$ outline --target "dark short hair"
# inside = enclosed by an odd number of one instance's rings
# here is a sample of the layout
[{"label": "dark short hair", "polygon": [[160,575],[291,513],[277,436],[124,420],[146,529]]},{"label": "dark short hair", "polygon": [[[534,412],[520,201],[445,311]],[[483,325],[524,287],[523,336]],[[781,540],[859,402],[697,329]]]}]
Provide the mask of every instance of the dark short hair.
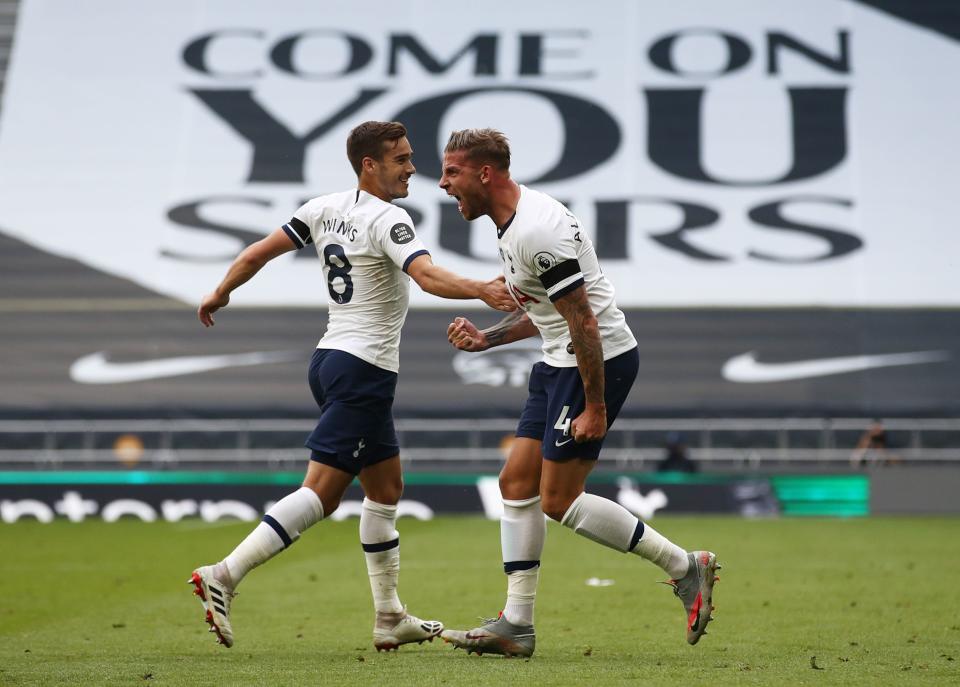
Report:
[{"label": "dark short hair", "polygon": [[508,139],[503,133],[491,128],[482,128],[480,129],[465,129],[452,132],[444,149],[444,153],[463,151],[471,161],[481,164],[488,164],[503,170],[509,170],[511,154]]},{"label": "dark short hair", "polygon": [[367,121],[355,127],[350,133],[347,140],[347,156],[355,172],[359,177],[362,167],[362,160],[367,156],[379,161],[382,160],[386,142],[395,142],[407,135],[407,131],[404,125],[398,122]]}]

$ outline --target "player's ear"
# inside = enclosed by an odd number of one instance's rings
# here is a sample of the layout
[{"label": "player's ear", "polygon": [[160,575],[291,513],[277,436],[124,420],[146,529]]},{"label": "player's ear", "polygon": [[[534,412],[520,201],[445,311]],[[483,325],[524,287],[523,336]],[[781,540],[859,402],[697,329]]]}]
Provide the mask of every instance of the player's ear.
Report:
[{"label": "player's ear", "polygon": [[491,176],[491,169],[490,165],[482,165],[480,168],[480,179],[481,183],[485,184],[490,182]]},{"label": "player's ear", "polygon": [[375,172],[378,161],[368,155],[362,159],[361,164],[361,170],[370,173]]}]

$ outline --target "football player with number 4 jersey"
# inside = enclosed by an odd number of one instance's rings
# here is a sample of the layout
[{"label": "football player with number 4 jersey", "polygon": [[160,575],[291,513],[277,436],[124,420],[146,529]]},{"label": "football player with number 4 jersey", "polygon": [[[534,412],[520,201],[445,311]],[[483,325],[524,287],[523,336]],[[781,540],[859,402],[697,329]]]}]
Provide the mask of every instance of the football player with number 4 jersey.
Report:
[{"label": "football player with number 4 jersey", "polygon": [[410,276],[427,292],[446,298],[477,299],[506,312],[517,308],[500,277],[486,283],[462,278],[434,264],[415,231],[409,214],[390,202],[408,195],[409,178],[415,173],[411,148],[402,123],[369,121],[354,128],[347,139],[347,155],[358,177],[357,188],[312,199],[298,209],[289,223],[240,252],[217,289],[203,298],[197,314],[205,327],[214,325],[213,313],[229,304],[231,292],[250,279],[273,258],[313,243],[321,260],[329,302],[328,326],[311,360],[307,379],[320,411],[320,419],[305,443],[311,452],[303,486],[268,509],[261,522],[223,561],[195,569],[189,581],[203,604],[210,629],[227,648],[235,642],[229,613],[237,585],[249,571],[290,546],[307,528],[333,513],[350,483],[357,477],[365,493],[360,520],[360,541],[365,554],[375,609],[373,637],[377,651],[395,649],[402,644],[432,640],[444,627],[439,621],[423,621],[409,613],[396,594],[399,570],[399,535],[395,527],[402,482],[398,443],[392,416],[392,404],[397,381],[399,340],[408,307]]},{"label": "football player with number 4 jersey", "polygon": [[479,351],[539,334],[542,338],[543,361],[534,365],[529,378],[529,393],[510,452],[499,478],[504,510],[501,522],[502,555],[508,586],[506,605],[499,616],[470,631],[443,630],[442,639],[470,652],[530,656],[535,649],[534,604],[546,529],[543,514],[596,543],[648,559],[663,569],[685,609],[687,642],[696,644],[711,618],[716,555],[708,551],[686,552],[615,502],[584,492],[586,478],[597,462],[605,435],[620,410],[638,373],[638,345],[615,301],[613,287],[601,271],[592,242],[575,215],[553,198],[514,182],[510,176],[510,149],[505,135],[492,129],[455,130],[445,148],[440,186],[458,201],[458,209],[467,221],[486,215],[496,224],[499,253],[508,287],[520,307],[495,326],[481,331],[466,318],[457,318],[448,328],[448,340],[461,351]]}]

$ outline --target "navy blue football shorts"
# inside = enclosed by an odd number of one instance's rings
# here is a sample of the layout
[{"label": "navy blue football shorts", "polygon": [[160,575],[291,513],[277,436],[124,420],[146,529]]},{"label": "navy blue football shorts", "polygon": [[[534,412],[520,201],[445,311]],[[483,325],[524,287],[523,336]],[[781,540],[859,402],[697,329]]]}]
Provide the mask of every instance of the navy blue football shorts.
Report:
[{"label": "navy blue football shorts", "polygon": [[[576,458],[597,460],[604,440],[582,443],[573,442],[569,424],[585,409],[585,398],[582,380],[577,367],[555,367],[539,361],[532,367],[528,387],[529,394],[520,419],[516,436],[542,441],[542,454],[546,460],[563,461]],[[638,348],[634,348],[605,362],[605,399],[608,430],[616,418],[631,389],[637,375],[639,364]]]},{"label": "navy blue football shorts", "polygon": [[316,427],[304,444],[312,450],[311,459],[355,475],[365,468],[397,455],[399,446],[392,415],[392,407],[397,381],[397,373],[380,368],[344,351],[318,348],[311,359],[308,376],[309,385],[320,410],[320,417]]}]

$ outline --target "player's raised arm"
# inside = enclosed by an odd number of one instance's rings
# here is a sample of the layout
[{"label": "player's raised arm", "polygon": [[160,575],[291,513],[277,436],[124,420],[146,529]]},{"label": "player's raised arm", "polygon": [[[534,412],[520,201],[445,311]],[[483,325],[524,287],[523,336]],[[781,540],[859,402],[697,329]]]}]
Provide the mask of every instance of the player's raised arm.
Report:
[{"label": "player's raised arm", "polygon": [[235,259],[224,278],[214,291],[204,296],[198,309],[198,319],[207,327],[215,325],[213,313],[229,304],[231,292],[248,281],[272,259],[297,248],[283,229],[277,229],[269,235],[245,248]]},{"label": "player's raised arm", "polygon": [[448,327],[447,333],[449,342],[458,349],[470,352],[477,352],[530,337],[540,333],[524,311],[517,309],[509,314],[500,322],[484,330],[480,330],[469,320],[463,317],[457,317]]},{"label": "player's raised arm", "polygon": [[604,394],[605,386],[603,349],[597,319],[591,308],[585,287],[582,285],[554,301],[554,305],[567,322],[585,393],[585,408],[583,413],[574,420],[571,426],[571,433],[576,442],[595,441],[605,436],[607,428]]},{"label": "player's raised arm", "polygon": [[455,299],[479,299],[494,309],[509,312],[517,308],[517,304],[510,295],[502,275],[486,282],[464,278],[433,263],[429,254],[422,254],[412,260],[405,270],[424,291],[444,298]]}]

